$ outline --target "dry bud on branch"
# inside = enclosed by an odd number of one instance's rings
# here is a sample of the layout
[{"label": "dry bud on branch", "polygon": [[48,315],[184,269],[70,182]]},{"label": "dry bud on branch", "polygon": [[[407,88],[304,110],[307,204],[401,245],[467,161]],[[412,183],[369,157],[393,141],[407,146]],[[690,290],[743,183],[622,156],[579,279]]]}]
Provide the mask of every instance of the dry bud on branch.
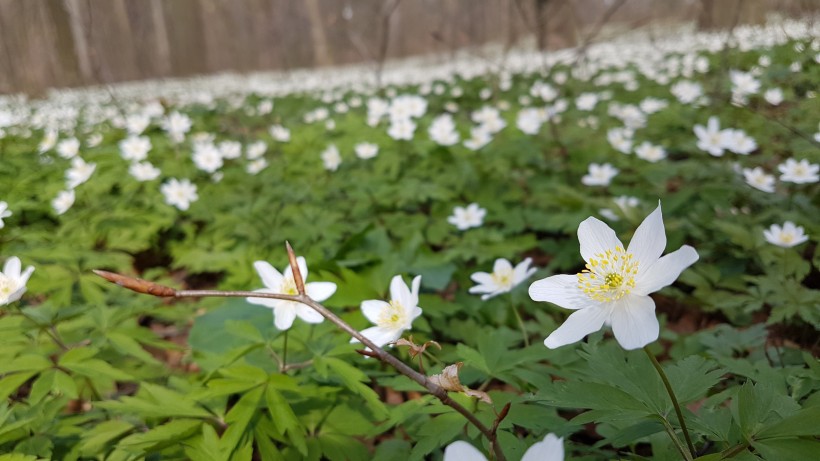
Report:
[{"label": "dry bud on branch", "polygon": [[95,274],[113,283],[136,292],[161,297],[175,297],[177,293],[175,289],[138,278],[125,276],[123,275],[101,270],[92,270]]}]

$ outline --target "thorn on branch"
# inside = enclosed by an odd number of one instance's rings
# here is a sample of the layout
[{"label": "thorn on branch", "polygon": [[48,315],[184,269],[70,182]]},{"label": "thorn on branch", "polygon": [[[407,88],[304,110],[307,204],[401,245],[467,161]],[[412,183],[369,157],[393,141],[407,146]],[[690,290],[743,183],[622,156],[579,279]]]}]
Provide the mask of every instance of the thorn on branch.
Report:
[{"label": "thorn on branch", "polygon": [[152,295],[159,297],[175,297],[177,292],[175,289],[139,278],[131,277],[111,272],[96,269],[92,271],[97,275],[111,282],[123,287],[139,293]]},{"label": "thorn on branch", "polygon": [[286,241],[285,243],[288,255],[289,262],[292,272],[294,281],[296,285],[297,290],[300,295],[305,296],[306,294],[304,280],[300,271],[295,254],[290,244]]}]

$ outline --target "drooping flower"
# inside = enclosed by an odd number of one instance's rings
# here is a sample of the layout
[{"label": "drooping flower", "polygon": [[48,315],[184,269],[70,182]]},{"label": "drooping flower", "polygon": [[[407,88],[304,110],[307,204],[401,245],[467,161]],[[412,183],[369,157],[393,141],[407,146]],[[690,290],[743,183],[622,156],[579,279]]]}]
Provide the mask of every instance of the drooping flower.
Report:
[{"label": "drooping flower", "polygon": [[586,263],[585,269],[575,275],[556,275],[534,282],[528,290],[532,300],[550,302],[574,311],[562,325],[546,338],[545,345],[551,349],[576,342],[605,325],[611,325],[616,339],[623,348],[629,350],[640,348],[656,340],[659,333],[659,324],[655,314],[655,304],[649,294],[673,283],[684,269],[697,261],[698,255],[694,248],[685,245],[676,251],[661,257],[667,243],[660,205],[638,227],[626,250],[613,230],[600,220],[590,217],[581,223],[578,230],[581,254]]},{"label": "drooping flower", "polygon": [[71,167],[65,172],[67,188],[69,189],[73,189],[87,181],[96,169],[96,163],[86,163],[81,157],[74,157],[72,160]]},{"label": "drooping flower", "polygon": [[[559,438],[554,434],[548,433],[543,440],[532,445],[524,454],[520,461],[563,461],[565,456],[563,442],[563,438]],[[445,450],[443,461],[486,461],[487,459],[477,448],[465,441],[457,441],[448,445]]]},{"label": "drooping flower", "polygon": [[52,200],[51,204],[57,215],[61,215],[67,211],[74,203],[75,199],[75,195],[74,190],[66,190],[59,193],[56,198]]},{"label": "drooping flower", "polygon": [[479,227],[483,224],[483,220],[486,214],[486,209],[481,208],[477,203],[472,203],[465,207],[456,206],[453,211],[453,215],[449,216],[447,219],[449,223],[454,225],[460,230],[466,230],[473,227]]},{"label": "drooping flower", "polygon": [[[380,347],[400,338],[403,332],[411,328],[413,322],[423,311],[418,305],[421,276],[416,276],[412,282],[412,289],[405,284],[400,275],[395,275],[391,281],[390,286],[390,302],[379,300],[366,300],[361,303],[362,314],[376,326],[361,330],[361,334]],[[359,342],[354,337],[350,342]]]},{"label": "drooping flower", "polygon": [[775,177],[766,173],[761,167],[756,167],[753,169],[745,168],[741,170],[747,184],[755,188],[764,192],[771,193],[775,192]]},{"label": "drooping flower", "polygon": [[[274,323],[278,330],[288,330],[297,316],[307,323],[321,323],[324,319],[318,312],[306,305],[292,301],[264,298],[249,297],[245,299],[250,303],[264,306],[273,309]],[[254,290],[255,292],[294,295],[298,294],[297,288],[290,265],[281,273],[266,261],[254,261],[254,267],[262,280],[265,288]],[[329,282],[311,282],[304,285],[307,296],[318,302],[324,301],[334,294],[337,288],[335,283]],[[308,269],[305,258],[300,256],[296,261],[303,281],[307,281]]]},{"label": "drooping flower", "polygon": [[507,259],[500,258],[495,261],[492,273],[480,272],[476,272],[470,276],[473,281],[479,285],[469,288],[469,293],[474,294],[482,294],[481,299],[485,300],[500,294],[511,291],[514,287],[518,285],[535,273],[537,269],[529,267],[532,261],[529,257],[514,267]]},{"label": "drooping flower", "polygon": [[770,228],[763,231],[766,241],[774,245],[786,248],[790,248],[805,242],[808,240],[808,236],[804,232],[803,226],[796,226],[792,221],[786,221],[782,227],[777,224],[773,224]]},{"label": "drooping flower", "polygon": [[28,266],[25,271],[21,272],[21,262],[19,258],[15,256],[7,259],[4,265],[3,271],[0,275],[0,305],[6,305],[19,299],[26,290],[26,283],[34,270],[34,266]]}]

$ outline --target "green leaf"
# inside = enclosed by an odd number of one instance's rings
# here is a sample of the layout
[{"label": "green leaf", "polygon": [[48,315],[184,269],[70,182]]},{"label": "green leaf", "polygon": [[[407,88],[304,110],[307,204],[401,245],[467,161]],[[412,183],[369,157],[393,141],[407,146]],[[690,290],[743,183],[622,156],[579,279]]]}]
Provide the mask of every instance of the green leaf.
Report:
[{"label": "green leaf", "polygon": [[362,383],[370,379],[360,370],[354,367],[346,362],[334,357],[317,357],[314,361],[317,371],[322,367],[325,366],[331,369],[336,377],[340,378],[345,386],[365,400],[369,409],[373,412],[375,417],[379,419],[383,419],[387,418],[388,414],[387,410],[380,398],[370,387]]},{"label": "green leaf", "polygon": [[766,461],[805,461],[817,458],[818,453],[820,453],[820,441],[807,439],[793,438],[774,438],[762,440],[753,441],[752,445]]},{"label": "green leaf", "polygon": [[307,447],[305,437],[305,430],[289,404],[273,384],[266,386],[265,395],[266,403],[272,419],[279,432],[288,436],[291,442],[299,451],[303,455],[307,455]]},{"label": "green leaf", "polygon": [[0,401],[5,401],[9,396],[17,391],[19,387],[37,373],[36,371],[27,371],[25,372],[21,372],[8,375],[0,379]]},{"label": "green leaf", "polygon": [[235,453],[240,448],[242,441],[251,422],[258,413],[259,403],[261,402],[265,388],[259,387],[245,393],[234,405],[226,415],[225,420],[229,425],[222,437],[220,442],[223,452],[228,453]]},{"label": "green leaf", "polygon": [[455,438],[461,433],[467,421],[458,413],[453,412],[439,415],[423,425],[418,433],[418,439],[416,444],[413,448],[408,459],[413,460],[419,460],[432,451],[437,448],[442,447]]},{"label": "green leaf", "polygon": [[790,416],[765,427],[756,434],[755,438],[759,440],[768,438],[806,436],[815,436],[820,435],[820,406],[814,406],[805,408]]},{"label": "green leaf", "polygon": [[186,419],[177,419],[151,429],[146,432],[131,435],[119,441],[117,446],[128,450],[138,450],[145,453],[164,447],[178,445],[183,441],[198,432],[203,421]]},{"label": "green leaf", "polygon": [[112,420],[100,423],[82,434],[82,439],[79,445],[82,454],[86,456],[93,456],[102,452],[105,447],[136,427],[131,423],[121,420]]}]

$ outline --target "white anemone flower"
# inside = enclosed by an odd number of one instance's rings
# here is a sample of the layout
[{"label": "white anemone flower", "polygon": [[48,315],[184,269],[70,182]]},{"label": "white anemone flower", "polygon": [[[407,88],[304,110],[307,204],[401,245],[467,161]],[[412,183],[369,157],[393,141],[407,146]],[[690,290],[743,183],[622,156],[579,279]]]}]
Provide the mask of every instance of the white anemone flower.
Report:
[{"label": "white anemone flower", "polygon": [[782,227],[777,224],[773,224],[770,228],[763,231],[766,241],[774,245],[785,248],[789,248],[803,243],[807,241],[808,237],[804,232],[803,226],[796,226],[792,221],[786,221]]},{"label": "white anemone flower", "polygon": [[[390,302],[379,300],[364,300],[361,305],[362,312],[367,319],[376,326],[361,330],[361,334],[380,347],[399,339],[404,331],[410,329],[414,320],[422,314],[422,310],[418,305],[421,276],[416,276],[412,282],[412,289],[405,284],[400,275],[395,275],[391,281],[390,286]],[[353,338],[350,343],[359,341]]]},{"label": "white anemone flower", "polygon": [[551,349],[576,342],[606,325],[611,325],[615,338],[624,349],[631,350],[643,347],[657,339],[659,334],[659,323],[655,315],[655,304],[649,294],[673,283],[684,269],[698,260],[696,249],[685,245],[676,251],[661,257],[666,245],[665,232],[660,205],[640,224],[626,250],[611,228],[592,216],[581,223],[578,230],[581,254],[586,263],[585,269],[575,275],[556,275],[534,282],[528,290],[532,300],[550,302],[574,311],[562,325],[546,338],[545,345]]},{"label": "white anemone flower", "polygon": [[[249,297],[245,299],[250,303],[272,308],[276,328],[283,331],[290,329],[296,317],[308,323],[321,323],[324,317],[312,308],[297,302],[277,299]],[[254,266],[266,288],[254,290],[255,292],[291,295],[299,294],[290,265],[281,273],[266,261],[255,261]],[[305,283],[305,293],[313,300],[319,302],[326,300],[336,292],[336,283],[328,282]],[[296,261],[303,281],[307,281],[308,270],[305,258],[300,256]]]},{"label": "white anemone flower", "polygon": [[508,292],[534,274],[537,269],[529,267],[532,261],[531,258],[527,258],[513,268],[511,262],[503,258],[500,258],[495,261],[492,273],[480,272],[476,272],[470,276],[473,281],[479,285],[469,288],[469,293],[473,294],[482,293],[481,299],[486,300],[503,293]]},{"label": "white anemone flower", "polygon": [[[563,438],[559,438],[554,434],[548,433],[543,440],[532,445],[524,454],[520,461],[564,461],[564,453]],[[486,461],[487,459],[477,448],[465,441],[456,441],[447,446],[444,454],[443,461]]]},{"label": "white anemone flower", "polygon": [[21,272],[21,262],[19,258],[15,256],[6,260],[2,273],[0,273],[0,305],[6,305],[19,299],[26,290],[26,283],[34,270],[34,266],[28,266],[25,271]]},{"label": "white anemone flower", "polygon": [[5,226],[4,219],[9,217],[13,214],[8,208],[8,204],[4,201],[0,201],[0,229],[1,229]]}]

